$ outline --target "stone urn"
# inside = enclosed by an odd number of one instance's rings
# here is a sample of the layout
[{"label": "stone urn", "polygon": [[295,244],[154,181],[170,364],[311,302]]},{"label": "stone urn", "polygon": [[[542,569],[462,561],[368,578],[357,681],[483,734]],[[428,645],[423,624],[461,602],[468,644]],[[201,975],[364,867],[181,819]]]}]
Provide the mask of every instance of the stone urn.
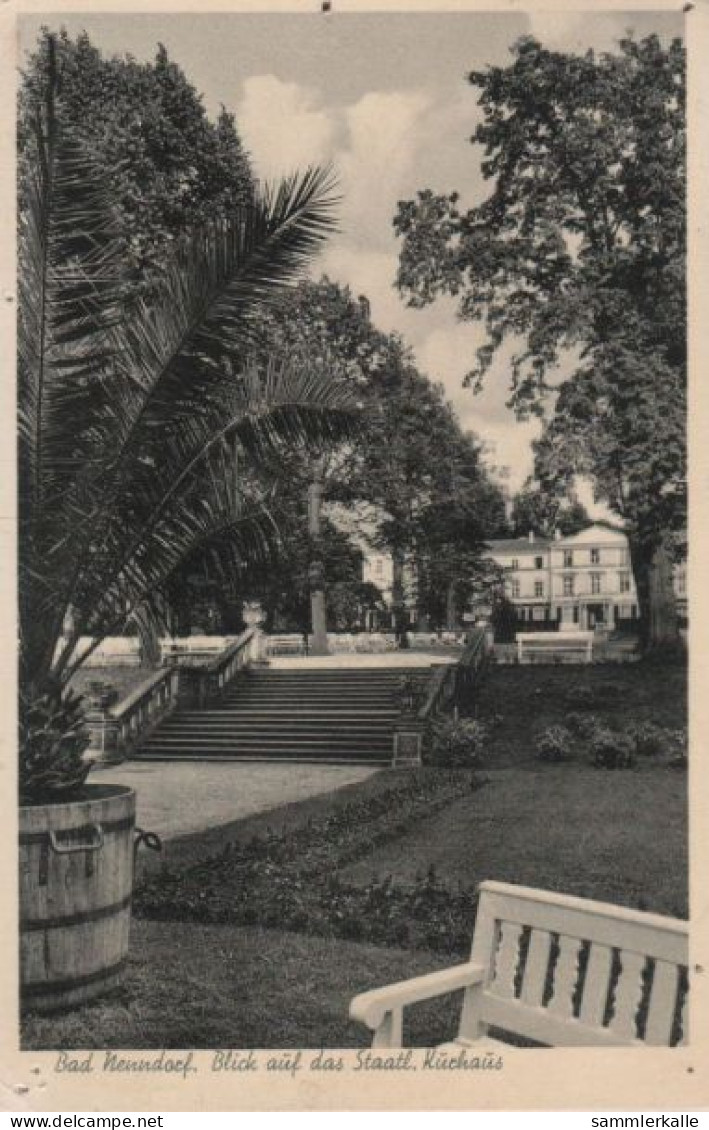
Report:
[{"label": "stone urn", "polygon": [[243,604],[242,615],[247,629],[255,628],[255,635],[252,653],[253,657],[252,662],[260,665],[267,664],[266,645],[266,635],[262,627],[266,619],[266,614],[259,601],[248,601]]}]

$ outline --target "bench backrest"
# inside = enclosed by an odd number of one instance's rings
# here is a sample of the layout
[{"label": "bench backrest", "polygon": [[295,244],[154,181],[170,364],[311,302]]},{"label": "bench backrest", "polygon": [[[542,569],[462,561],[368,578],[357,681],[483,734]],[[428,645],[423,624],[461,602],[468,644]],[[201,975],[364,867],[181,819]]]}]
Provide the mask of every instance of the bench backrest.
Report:
[{"label": "bench backrest", "polygon": [[489,881],[482,884],[471,959],[489,969],[476,1020],[549,1045],[671,1045],[687,1042],[686,1003],[687,995],[688,923],[612,905]]}]

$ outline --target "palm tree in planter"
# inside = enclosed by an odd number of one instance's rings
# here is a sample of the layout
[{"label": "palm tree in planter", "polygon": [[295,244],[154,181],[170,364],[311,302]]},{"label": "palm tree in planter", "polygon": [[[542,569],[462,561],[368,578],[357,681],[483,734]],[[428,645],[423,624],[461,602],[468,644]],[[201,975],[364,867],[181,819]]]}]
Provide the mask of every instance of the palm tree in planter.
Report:
[{"label": "palm tree in planter", "polygon": [[[315,168],[264,191],[242,213],[190,234],[149,287],[126,279],[107,186],[90,153],[63,127],[59,85],[50,44],[46,90],[20,170],[18,374],[19,436],[20,768],[24,996],[44,1007],[83,999],[114,980],[125,949],[132,879],[131,842],[134,796],[110,786],[87,786],[81,701],[69,691],[69,680],[89,652],[79,642],[89,636],[94,647],[134,614],[145,615],[185,556],[212,540],[246,560],[266,551],[274,532],[259,465],[281,446],[328,442],[350,432],[356,414],[347,384],[303,358],[279,358],[257,368],[249,362],[250,323],[299,274],[333,228],[334,193],[331,175]],[[77,970],[66,965],[67,922],[81,929]],[[116,935],[114,946],[95,933],[106,922]],[[100,888],[110,877],[112,894]],[[106,968],[95,967],[94,950]]]}]

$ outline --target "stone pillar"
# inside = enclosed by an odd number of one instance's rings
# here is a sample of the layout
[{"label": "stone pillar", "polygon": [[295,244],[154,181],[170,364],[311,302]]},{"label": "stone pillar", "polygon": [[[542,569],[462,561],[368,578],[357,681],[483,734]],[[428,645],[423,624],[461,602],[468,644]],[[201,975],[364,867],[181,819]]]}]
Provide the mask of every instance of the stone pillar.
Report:
[{"label": "stone pillar", "polygon": [[401,717],[396,723],[394,732],[392,768],[399,768],[406,767],[411,768],[422,766],[422,753],[425,724],[418,719],[417,715]]},{"label": "stone pillar", "polygon": [[324,567],[318,559],[318,544],[321,532],[322,476],[322,468],[318,460],[315,466],[313,477],[308,489],[308,530],[311,546],[315,556],[309,567],[309,578],[311,613],[312,642],[309,653],[316,656],[323,656],[328,654],[324,584]]},{"label": "stone pillar", "polygon": [[109,765],[121,763],[124,758],[119,742],[119,724],[113,715],[111,709],[118,699],[117,691],[108,684],[97,682],[89,684],[89,690],[85,696],[88,706],[85,716],[85,722],[91,738],[83,758],[95,765]]}]

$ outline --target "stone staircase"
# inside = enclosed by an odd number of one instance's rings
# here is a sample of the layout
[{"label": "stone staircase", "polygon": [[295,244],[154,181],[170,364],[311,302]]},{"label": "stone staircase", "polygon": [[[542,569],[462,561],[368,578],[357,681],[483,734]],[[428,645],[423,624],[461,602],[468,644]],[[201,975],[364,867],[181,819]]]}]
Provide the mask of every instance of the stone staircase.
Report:
[{"label": "stone staircase", "polygon": [[[177,709],[159,725],[133,755],[136,760],[192,759],[197,760],[245,760],[388,764],[392,761],[394,724],[399,712],[395,694],[407,669],[378,667],[362,668],[303,667],[294,669],[256,668],[239,675],[217,703],[200,710]],[[430,668],[419,668],[415,675],[425,682],[430,674]]]}]

